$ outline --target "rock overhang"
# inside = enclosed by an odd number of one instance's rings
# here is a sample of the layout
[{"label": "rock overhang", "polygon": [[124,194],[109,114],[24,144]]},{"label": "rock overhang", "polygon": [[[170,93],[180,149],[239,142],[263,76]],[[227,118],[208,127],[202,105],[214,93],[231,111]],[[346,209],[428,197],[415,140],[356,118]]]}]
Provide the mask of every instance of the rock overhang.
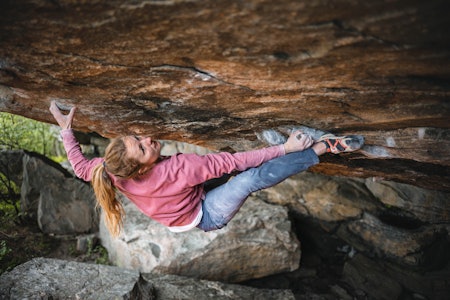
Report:
[{"label": "rock overhang", "polygon": [[387,4],[380,0],[367,3],[337,1],[330,10],[326,1],[266,1],[225,2],[209,1],[136,1],[127,4],[107,1],[86,4],[69,1],[7,1],[1,3],[0,96],[0,110],[47,122],[55,122],[48,111],[49,101],[54,100],[66,107],[74,105],[78,107],[74,125],[77,130],[98,133],[106,137],[135,133],[197,144],[216,150],[240,151],[262,146],[255,135],[263,130],[288,128],[299,124],[343,134],[363,134],[366,138],[366,151],[340,156],[324,156],[321,164],[311,170],[330,175],[383,178],[412,184],[431,189],[450,190],[449,153],[450,39],[446,31],[450,22],[445,14],[446,1],[397,1]]}]

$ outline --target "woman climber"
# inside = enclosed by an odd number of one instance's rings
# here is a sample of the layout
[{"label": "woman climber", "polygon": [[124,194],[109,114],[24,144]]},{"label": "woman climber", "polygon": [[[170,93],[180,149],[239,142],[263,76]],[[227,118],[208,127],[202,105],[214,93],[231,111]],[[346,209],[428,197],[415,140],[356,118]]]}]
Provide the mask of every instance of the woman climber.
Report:
[{"label": "woman climber", "polygon": [[[121,230],[124,212],[121,202],[116,199],[116,190],[120,191],[128,198],[146,215],[164,225],[174,232],[183,232],[195,227],[208,231],[222,228],[231,220],[251,193],[274,185],[293,175],[301,172],[318,163],[320,155],[329,152],[336,154],[358,150],[362,147],[363,139],[359,136],[344,136],[340,137],[328,134],[315,141],[310,136],[298,131],[292,133],[285,143],[256,150],[231,154],[225,152],[205,155],[181,154],[165,157],[160,155],[161,144],[149,137],[127,136],[113,139],[106,148],[104,158],[87,159],[83,154],[71,128],[76,107],[71,107],[69,114],[63,114],[54,100],[50,106],[50,111],[61,128],[61,134],[67,155],[76,175],[87,182],[91,180],[98,203],[104,211],[107,228],[113,236],[117,236]],[[227,182],[209,191],[205,190],[204,183],[210,180],[236,171],[240,172]]]}]

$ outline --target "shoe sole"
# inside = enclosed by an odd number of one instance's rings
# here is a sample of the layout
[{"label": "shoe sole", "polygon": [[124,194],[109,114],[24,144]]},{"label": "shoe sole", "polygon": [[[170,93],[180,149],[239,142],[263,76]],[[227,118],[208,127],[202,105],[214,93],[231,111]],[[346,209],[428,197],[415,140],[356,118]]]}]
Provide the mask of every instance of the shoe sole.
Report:
[{"label": "shoe sole", "polygon": [[336,136],[333,134],[327,134],[323,136],[322,136],[319,141],[321,141],[327,139],[335,139],[345,137],[350,138],[350,141],[347,140],[347,146],[349,147],[342,151],[337,152],[339,153],[346,152],[352,152],[360,149],[363,147],[365,140],[363,136],[361,135],[354,135]]}]

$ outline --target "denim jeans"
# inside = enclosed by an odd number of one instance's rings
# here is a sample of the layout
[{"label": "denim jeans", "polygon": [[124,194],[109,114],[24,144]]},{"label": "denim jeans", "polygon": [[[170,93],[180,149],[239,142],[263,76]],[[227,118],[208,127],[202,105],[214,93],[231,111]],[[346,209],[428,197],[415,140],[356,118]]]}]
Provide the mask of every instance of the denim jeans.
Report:
[{"label": "denim jeans", "polygon": [[205,231],[209,231],[219,229],[223,227],[233,218],[250,194],[259,190],[271,187],[291,176],[306,170],[319,162],[319,158],[311,148],[304,151],[291,153],[271,160],[264,163],[258,167],[248,169],[237,175],[227,182],[207,192],[205,198],[202,203],[203,215],[201,222],[196,226]]}]

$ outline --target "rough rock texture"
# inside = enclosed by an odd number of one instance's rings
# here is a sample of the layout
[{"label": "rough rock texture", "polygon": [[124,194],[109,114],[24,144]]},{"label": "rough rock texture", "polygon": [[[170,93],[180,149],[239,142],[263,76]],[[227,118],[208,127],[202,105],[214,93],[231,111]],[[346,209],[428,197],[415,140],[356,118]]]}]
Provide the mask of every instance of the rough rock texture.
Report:
[{"label": "rough rock texture", "polygon": [[342,178],[309,173],[303,173],[292,177],[276,186],[260,193],[262,198],[271,203],[287,206],[295,217],[294,223],[303,246],[312,250],[323,258],[335,263],[343,256],[342,280],[375,299],[397,299],[407,291],[420,295],[428,299],[446,299],[450,291],[450,207],[448,203],[450,193],[427,190],[409,185],[392,182]]},{"label": "rough rock texture", "polygon": [[[101,227],[102,239],[114,263],[141,271],[187,275],[191,277],[233,281],[253,278],[240,283],[261,288],[290,289],[298,299],[447,299],[450,292],[450,208],[448,204],[449,193],[422,189],[414,186],[380,180],[332,177],[314,173],[302,173],[286,180],[275,187],[256,193],[226,228],[216,232],[206,233],[196,231],[180,234],[172,234],[168,230],[145,217],[132,206],[126,205],[127,215],[125,233],[119,240],[112,240]],[[16,183],[23,186],[22,182],[33,185],[34,189],[22,188],[22,191],[37,190],[41,187],[54,186],[56,181],[61,185],[69,185],[76,181],[71,177],[65,177],[60,169],[45,165],[47,161],[23,152],[2,152],[0,156],[1,165],[6,161],[10,161],[8,172],[15,174]],[[158,291],[166,296],[177,297],[197,291],[198,286],[203,286],[203,281],[153,274],[152,279],[159,278],[169,284]],[[176,143],[164,143],[164,155],[180,151],[206,153],[207,149]],[[207,294],[216,293],[231,297],[248,291],[225,292],[220,283],[207,283]],[[52,205],[45,208],[51,211],[63,211],[67,204],[66,193],[50,201]],[[66,225],[53,213],[45,214],[49,224],[58,224],[62,229]],[[87,239],[95,239],[95,235],[78,237],[77,249],[86,248]],[[186,282],[187,287],[171,292],[173,282]],[[25,169],[36,172],[36,176],[31,172],[23,176],[23,161],[28,166],[39,166]],[[299,266],[298,243],[296,236],[300,239],[302,246],[302,255]],[[73,215],[67,214],[66,220],[77,216],[76,209]],[[254,278],[280,272],[284,273],[262,278]],[[30,214],[39,207],[29,206]],[[23,181],[22,177],[35,178],[30,181]]]},{"label": "rough rock texture", "polygon": [[[116,267],[59,260],[53,259],[37,258],[18,266],[11,271],[2,274],[0,282],[0,298],[5,299],[122,299],[136,299],[131,297],[136,294],[139,290],[146,290],[150,293],[151,289],[150,285],[141,283],[139,272],[122,269]],[[152,299],[154,298],[145,296],[141,299]]]},{"label": "rough rock texture", "polygon": [[296,237],[292,232],[286,208],[265,203],[258,199],[251,198],[246,202],[237,215],[226,227],[221,230],[206,233],[198,229],[183,233],[171,233],[168,229],[147,217],[137,210],[136,206],[125,199],[124,208],[127,216],[124,223],[124,230],[118,238],[112,238],[102,222],[100,228],[100,237],[103,245],[107,248],[111,261],[118,266],[135,269],[143,273],[154,272],[165,274],[174,274],[210,280],[226,282],[236,282],[294,270],[299,267],[300,255],[300,246]]},{"label": "rough rock texture", "polygon": [[95,206],[95,198],[92,188],[84,182],[74,177],[66,170],[58,164],[43,156],[35,153],[20,151],[2,151],[0,154],[0,172],[7,174],[14,174],[11,178],[21,190],[21,197],[20,206],[23,213],[36,220],[40,228],[44,233],[61,234],[72,234],[94,232],[98,232],[98,216]]},{"label": "rough rock texture", "polygon": [[[184,233],[171,233],[168,229],[145,216],[128,200],[124,199],[126,215],[123,232],[119,239],[111,238],[102,221],[99,234],[103,245],[107,248],[111,261],[122,267],[135,269],[145,273],[152,272],[183,275],[192,277],[225,282],[237,282],[283,272],[293,271],[299,267],[300,255],[300,245],[297,238],[293,233],[286,208],[265,203],[261,199],[250,197],[233,220],[222,230],[205,233],[197,229]],[[179,152],[206,154],[208,149],[187,144],[170,142],[165,141],[162,145],[162,155],[171,155]]]},{"label": "rough rock texture", "polygon": [[202,300],[219,299],[217,300],[240,299],[254,299],[277,300],[295,300],[294,295],[290,290],[276,289],[257,289],[246,287],[241,285],[227,284],[214,281],[198,280],[186,277],[171,275],[160,275],[147,273],[143,274],[143,278],[155,285],[155,293],[156,299],[181,300],[192,300],[190,299]]},{"label": "rough rock texture", "polygon": [[448,1],[442,0],[306,1],[279,0],[217,1],[174,0],[160,1],[81,1],[7,0],[0,3],[0,110],[54,123],[48,111],[49,102],[56,98],[64,108],[76,104],[79,108],[74,127],[80,130],[96,132],[106,137],[134,133],[204,145],[214,149],[241,150],[260,146],[254,134],[266,129],[300,124],[341,133],[360,133],[366,135],[367,147],[361,153],[340,157],[327,157],[314,171],[331,175],[372,176],[413,184],[432,189],[450,190],[449,166],[450,162],[449,145],[450,47]]},{"label": "rough rock texture", "polygon": [[141,274],[137,271],[129,270],[116,267],[75,262],[52,259],[37,258],[19,266],[9,272],[2,274],[0,278],[0,299],[82,299],[86,300],[132,299],[148,300],[153,299],[179,300],[196,299],[200,300],[213,299],[225,300],[230,299],[254,299],[283,300],[294,299],[292,292],[288,290],[280,290],[258,289],[242,286],[202,280],[201,281],[179,276],[165,275]]}]

